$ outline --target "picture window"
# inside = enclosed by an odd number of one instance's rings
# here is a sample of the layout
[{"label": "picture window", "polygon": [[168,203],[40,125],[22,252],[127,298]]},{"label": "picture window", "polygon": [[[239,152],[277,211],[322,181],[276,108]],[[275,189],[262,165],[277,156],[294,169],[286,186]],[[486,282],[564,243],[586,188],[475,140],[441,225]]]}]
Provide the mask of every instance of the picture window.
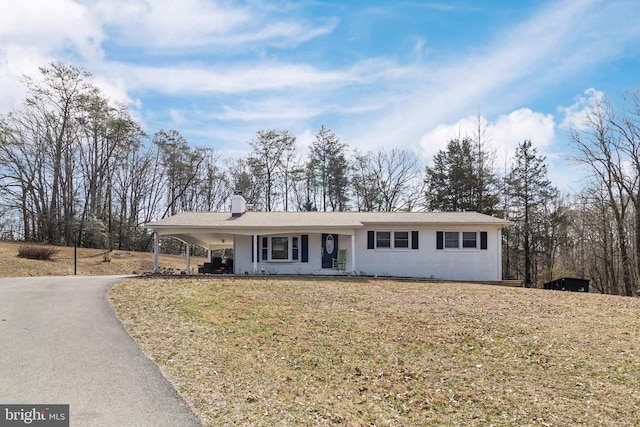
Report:
[{"label": "picture window", "polygon": [[289,238],[285,237],[273,237],[271,241],[271,260],[287,260],[289,256]]}]

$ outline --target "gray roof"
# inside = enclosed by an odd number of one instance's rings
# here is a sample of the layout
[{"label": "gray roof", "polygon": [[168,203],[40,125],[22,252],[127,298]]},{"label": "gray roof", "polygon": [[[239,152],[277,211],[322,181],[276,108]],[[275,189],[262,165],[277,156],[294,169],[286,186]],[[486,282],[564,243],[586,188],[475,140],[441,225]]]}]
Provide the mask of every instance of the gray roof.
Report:
[{"label": "gray roof", "polygon": [[329,226],[335,228],[359,228],[369,224],[382,225],[479,225],[507,226],[512,223],[506,220],[474,212],[264,212],[250,211],[234,218],[230,212],[185,212],[146,224],[146,227],[154,229],[172,228],[205,228],[228,229],[299,228],[325,227]]}]

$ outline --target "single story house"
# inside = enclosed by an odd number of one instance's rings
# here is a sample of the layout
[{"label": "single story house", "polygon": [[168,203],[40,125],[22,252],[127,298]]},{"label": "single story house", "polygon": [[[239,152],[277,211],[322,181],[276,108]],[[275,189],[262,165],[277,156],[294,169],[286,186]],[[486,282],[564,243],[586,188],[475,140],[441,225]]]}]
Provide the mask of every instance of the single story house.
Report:
[{"label": "single story house", "polygon": [[158,272],[158,236],[175,238],[187,243],[187,271],[190,271],[189,262],[190,245],[198,245],[208,250],[233,248],[232,274],[296,274],[319,275],[345,274],[446,279],[455,280],[498,281],[502,279],[501,228],[511,225],[509,221],[474,212],[263,212],[253,211],[241,194],[233,194],[231,212],[186,212],[146,224],[154,233],[154,271]]}]

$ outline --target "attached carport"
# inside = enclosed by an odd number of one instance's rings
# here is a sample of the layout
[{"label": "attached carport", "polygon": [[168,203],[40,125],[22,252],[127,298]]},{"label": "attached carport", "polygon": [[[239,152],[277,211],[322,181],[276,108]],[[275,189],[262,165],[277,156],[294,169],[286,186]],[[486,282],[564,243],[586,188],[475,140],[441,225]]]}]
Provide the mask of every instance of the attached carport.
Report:
[{"label": "attached carport", "polygon": [[159,237],[170,237],[185,243],[186,247],[186,272],[190,275],[191,268],[190,264],[191,248],[192,245],[197,245],[207,250],[207,256],[209,259],[211,251],[218,249],[233,249],[234,235],[227,232],[222,232],[211,229],[196,228],[192,229],[186,228],[154,228],[154,262],[153,273],[159,273]]}]

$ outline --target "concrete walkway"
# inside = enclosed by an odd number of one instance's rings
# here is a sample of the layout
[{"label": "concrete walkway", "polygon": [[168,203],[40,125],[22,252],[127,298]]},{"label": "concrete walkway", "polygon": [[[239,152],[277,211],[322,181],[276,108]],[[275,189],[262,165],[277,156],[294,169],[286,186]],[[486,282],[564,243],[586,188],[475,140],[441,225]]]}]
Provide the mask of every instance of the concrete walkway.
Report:
[{"label": "concrete walkway", "polygon": [[106,298],[107,289],[123,277],[71,277],[0,279],[0,404],[70,404],[70,426],[168,426],[175,427],[202,426],[198,419],[155,365],[142,352],[120,323]]}]

